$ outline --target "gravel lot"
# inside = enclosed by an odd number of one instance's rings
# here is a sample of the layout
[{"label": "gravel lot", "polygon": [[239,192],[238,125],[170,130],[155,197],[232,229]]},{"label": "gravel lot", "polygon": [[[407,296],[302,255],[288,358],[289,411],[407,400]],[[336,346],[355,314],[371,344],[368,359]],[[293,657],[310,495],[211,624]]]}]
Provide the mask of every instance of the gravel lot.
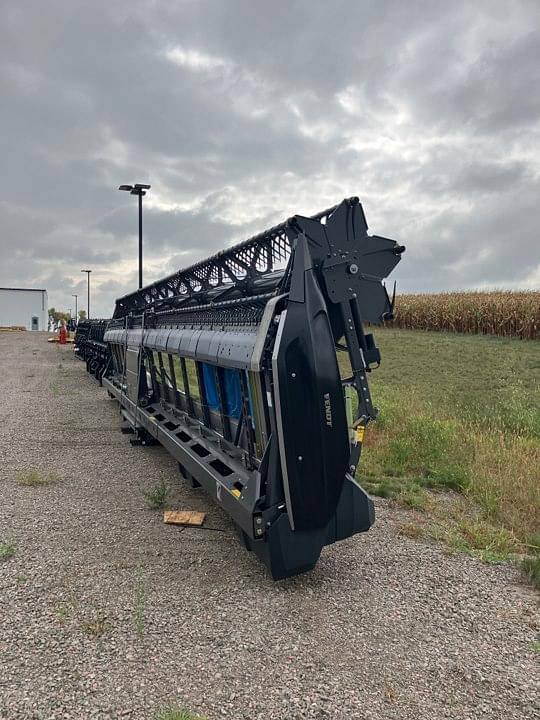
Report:
[{"label": "gravel lot", "polygon": [[[73,355],[72,348],[46,344],[46,333],[0,333],[0,539],[16,543],[15,556],[0,564],[0,718],[152,718],[156,711],[172,701],[213,719],[316,719],[499,718],[507,720],[538,717],[538,655],[531,650],[539,631],[538,596],[523,584],[516,569],[509,565],[488,566],[468,557],[446,554],[444,547],[399,536],[398,529],[409,515],[379,501],[374,530],[326,549],[312,574],[274,584],[255,557],[243,550],[228,519],[203,493],[182,482],[174,462],[161,447],[132,448],[120,429],[119,410]],[[206,511],[208,530],[184,530],[163,524],[161,512],[148,510],[141,493],[164,478],[172,485],[171,507]],[[19,472],[57,473],[61,481],[42,487],[24,487],[15,482]]]}]

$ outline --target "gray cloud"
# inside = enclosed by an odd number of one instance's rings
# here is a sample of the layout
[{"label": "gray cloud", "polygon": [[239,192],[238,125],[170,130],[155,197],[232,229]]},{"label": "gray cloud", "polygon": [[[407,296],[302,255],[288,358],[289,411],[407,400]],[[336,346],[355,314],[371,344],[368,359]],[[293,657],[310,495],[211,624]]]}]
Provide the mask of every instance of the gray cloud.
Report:
[{"label": "gray cloud", "polygon": [[134,199],[115,190],[120,182],[149,181],[153,187],[145,202],[145,280],[149,282],[297,212],[308,214],[352,194],[361,196],[372,231],[399,239],[409,247],[397,276],[404,291],[493,286],[532,286],[540,282],[539,222],[540,132],[540,6],[535,0],[460,2],[430,0],[315,3],[304,0],[254,3],[249,0],[109,3],[98,7],[79,0],[51,0],[43,13],[30,1],[5,0],[0,10],[0,146],[4,175],[0,212],[0,285],[46,286],[55,307],[70,307],[72,292],[85,296],[84,266],[93,267],[94,313],[109,315],[115,299],[136,287],[136,207]]}]

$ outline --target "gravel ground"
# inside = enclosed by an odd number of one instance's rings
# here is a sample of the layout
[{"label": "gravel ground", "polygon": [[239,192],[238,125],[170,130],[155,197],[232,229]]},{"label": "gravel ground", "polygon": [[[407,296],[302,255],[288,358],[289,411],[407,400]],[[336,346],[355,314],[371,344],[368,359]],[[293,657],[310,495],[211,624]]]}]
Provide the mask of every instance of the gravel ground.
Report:
[{"label": "gravel ground", "polygon": [[[531,650],[539,629],[538,598],[511,565],[485,565],[469,557],[447,554],[443,546],[401,537],[397,528],[410,516],[382,502],[377,504],[378,520],[372,531],[324,550],[317,568],[311,574],[274,584],[254,556],[243,550],[227,517],[199,490],[193,490],[181,481],[174,462],[161,447],[133,448],[121,431],[118,409],[67,347],[48,345],[45,333],[0,334],[0,539],[15,541],[16,555],[0,564],[0,718],[149,718],[167,703],[177,703],[213,719],[316,719],[499,718],[507,720],[538,717],[538,655]],[[174,487],[170,506],[206,511],[208,530],[181,529],[162,524],[161,513],[147,509],[141,493],[164,478]],[[35,469],[43,475],[54,471],[61,481],[40,488],[17,485],[17,474]]]}]

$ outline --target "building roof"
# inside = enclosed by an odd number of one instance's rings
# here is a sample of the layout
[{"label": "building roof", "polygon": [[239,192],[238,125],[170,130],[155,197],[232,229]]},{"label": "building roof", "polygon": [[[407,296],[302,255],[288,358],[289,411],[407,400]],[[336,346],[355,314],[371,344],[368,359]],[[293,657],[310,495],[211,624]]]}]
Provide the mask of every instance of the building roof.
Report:
[{"label": "building roof", "polygon": [[31,292],[47,292],[46,289],[26,288],[20,288],[4,287],[0,287],[0,290],[16,291]]}]

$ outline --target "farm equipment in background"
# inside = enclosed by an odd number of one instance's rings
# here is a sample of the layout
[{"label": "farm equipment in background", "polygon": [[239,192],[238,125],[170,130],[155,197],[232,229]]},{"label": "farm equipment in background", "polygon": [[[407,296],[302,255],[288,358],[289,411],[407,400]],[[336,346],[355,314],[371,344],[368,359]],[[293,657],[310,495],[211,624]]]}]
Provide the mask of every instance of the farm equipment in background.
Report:
[{"label": "farm equipment in background", "polygon": [[[298,215],[246,241],[117,300],[112,321],[80,321],[77,332],[75,350],[120,406],[122,414],[138,442],[158,441],[174,456],[183,475],[195,486],[202,486],[239,526],[245,546],[261,557],[275,580],[313,569],[324,546],[370,528],[375,519],[372,501],[354,479],[366,426],[377,415],[369,393],[368,374],[381,360],[372,335],[364,332],[363,322],[379,323],[392,317],[393,305],[382,282],[398,263],[405,248],[389,238],[367,235],[367,224],[358,198],[351,198],[310,218]],[[337,354],[346,353],[349,370],[342,379]]]},{"label": "farm equipment in background", "polygon": [[109,320],[103,319],[86,319],[79,321],[75,334],[74,343],[74,351],[77,356],[86,363],[86,369],[100,381],[107,366],[110,356],[104,336]]}]

